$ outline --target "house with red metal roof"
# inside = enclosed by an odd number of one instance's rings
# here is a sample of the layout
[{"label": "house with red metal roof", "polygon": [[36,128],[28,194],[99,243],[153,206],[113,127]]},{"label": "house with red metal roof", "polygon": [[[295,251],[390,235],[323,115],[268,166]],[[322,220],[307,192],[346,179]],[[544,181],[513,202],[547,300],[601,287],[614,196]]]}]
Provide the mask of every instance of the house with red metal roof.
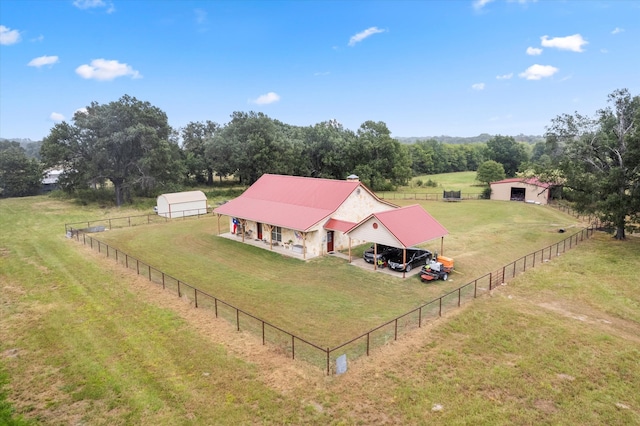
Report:
[{"label": "house with red metal roof", "polygon": [[542,182],[535,178],[511,178],[491,183],[491,200],[514,201],[524,201],[532,203],[546,205],[551,197],[551,188],[555,185],[548,183]]},{"label": "house with red metal roof", "polygon": [[305,256],[319,256],[337,250],[341,250],[367,241],[352,241],[346,232],[371,214],[397,209],[397,206],[379,198],[357,179],[337,180],[268,174],[264,174],[240,196],[214,209],[219,221],[222,216],[228,216],[231,230],[235,229],[243,239],[263,240],[271,246],[290,243],[293,251],[297,250]]}]

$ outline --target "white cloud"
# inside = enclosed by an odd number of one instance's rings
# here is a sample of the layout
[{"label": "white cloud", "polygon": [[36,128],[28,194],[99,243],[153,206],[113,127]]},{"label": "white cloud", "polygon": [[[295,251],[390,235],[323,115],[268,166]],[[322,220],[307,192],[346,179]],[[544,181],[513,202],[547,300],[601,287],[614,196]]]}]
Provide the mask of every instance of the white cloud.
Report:
[{"label": "white cloud", "polygon": [[264,105],[269,104],[276,102],[280,100],[280,96],[277,93],[273,92],[268,92],[270,93],[264,94],[253,100],[251,100],[248,102],[260,105]]},{"label": "white cloud", "polygon": [[519,74],[520,77],[529,80],[541,80],[539,79],[550,77],[560,70],[555,67],[548,65],[544,65],[534,64],[528,68],[523,72]]},{"label": "white cloud", "polygon": [[541,37],[541,43],[543,47],[548,47],[557,48],[561,50],[567,50],[577,52],[583,52],[582,46],[588,44],[588,42],[582,38],[581,34],[575,34],[570,36],[550,38],[546,35]]},{"label": "white cloud", "polygon": [[49,117],[51,121],[60,122],[65,120],[65,118],[63,114],[55,112],[52,112]]},{"label": "white cloud", "polygon": [[507,80],[512,78],[513,77],[513,73],[508,73],[510,74],[505,74],[496,76],[496,79],[501,80]]},{"label": "white cloud", "polygon": [[111,13],[115,11],[115,8],[112,2],[108,1],[100,0],[74,0],[73,5],[80,9],[102,8],[105,7],[107,8],[107,13]]},{"label": "white cloud", "polygon": [[617,34],[621,33],[625,31],[623,28],[616,27],[611,33],[612,34]]},{"label": "white cloud", "polygon": [[349,46],[353,46],[357,43],[375,34],[380,33],[386,32],[386,30],[380,29],[376,27],[371,27],[351,37],[348,44]]},{"label": "white cloud", "polygon": [[472,89],[475,90],[480,91],[484,90],[485,86],[485,83],[476,83],[472,85]]},{"label": "white cloud", "polygon": [[543,49],[540,48],[528,47],[526,51],[527,55],[536,56],[542,54],[543,50]]},{"label": "white cloud", "polygon": [[473,3],[473,5],[474,9],[479,10],[481,9],[488,4],[494,1],[495,0],[475,0]]},{"label": "white cloud", "polygon": [[86,79],[94,79],[102,81],[112,80],[118,77],[126,76],[130,76],[135,79],[138,78],[142,78],[139,72],[128,65],[120,63],[116,60],[95,59],[91,61],[90,65],[85,64],[76,68],[76,73]]},{"label": "white cloud", "polygon": [[39,57],[33,59],[27,64],[28,66],[39,67],[46,65],[52,65],[58,62],[59,60],[58,56],[45,56],[47,55]]},{"label": "white cloud", "polygon": [[11,30],[11,29],[0,24],[0,45],[10,45],[16,43],[20,41],[20,32],[17,30]]},{"label": "white cloud", "polygon": [[204,9],[196,8],[198,9],[194,9],[194,11],[196,18],[196,23],[199,24],[205,24],[207,21],[207,13]]},{"label": "white cloud", "polygon": [[88,114],[88,111],[86,107],[82,107],[80,108],[79,108],[74,111],[74,115],[78,113]]}]

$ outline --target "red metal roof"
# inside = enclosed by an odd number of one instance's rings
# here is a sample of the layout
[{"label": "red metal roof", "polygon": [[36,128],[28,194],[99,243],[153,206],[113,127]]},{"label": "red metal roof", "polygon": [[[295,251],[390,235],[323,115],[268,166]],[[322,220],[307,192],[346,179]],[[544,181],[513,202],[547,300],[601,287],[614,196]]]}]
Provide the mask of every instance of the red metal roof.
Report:
[{"label": "red metal roof", "polygon": [[518,182],[519,183],[524,183],[544,188],[548,188],[554,185],[550,183],[542,182],[535,177],[533,178],[511,178],[498,181],[494,182],[491,182],[491,184],[502,184]]},{"label": "red metal roof", "polygon": [[[421,206],[417,204],[396,209],[372,214],[361,222],[361,224],[374,217],[405,247],[410,247],[447,235],[448,231]],[[350,230],[356,229],[357,226]]]},{"label": "red metal roof", "polygon": [[325,229],[331,230],[335,230],[345,232],[349,230],[354,227],[358,223],[341,220],[330,218],[324,226]]},{"label": "red metal roof", "polygon": [[215,209],[214,213],[245,219],[301,231],[306,231],[322,220],[327,218],[359,187],[370,192],[364,185],[357,181],[337,180],[279,175],[265,174],[241,195]]}]

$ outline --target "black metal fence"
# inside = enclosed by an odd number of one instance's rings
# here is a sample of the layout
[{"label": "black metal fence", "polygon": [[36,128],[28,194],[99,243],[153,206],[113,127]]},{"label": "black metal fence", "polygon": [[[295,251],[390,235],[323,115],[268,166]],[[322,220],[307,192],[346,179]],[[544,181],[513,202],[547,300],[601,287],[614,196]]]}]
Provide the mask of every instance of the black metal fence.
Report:
[{"label": "black metal fence", "polygon": [[[455,308],[493,290],[497,286],[525,271],[559,256],[593,235],[594,227],[585,228],[557,243],[531,253],[512,262],[495,271],[484,275],[466,284],[370,330],[346,342],[332,348],[313,343],[203,291],[89,235],[85,230],[98,226],[107,221],[111,226],[117,219],[105,219],[101,221],[79,222],[87,228],[78,229],[71,226],[79,223],[64,225],[68,235],[87,246],[142,276],[147,277],[149,281],[176,294],[196,308],[204,308],[213,313],[216,318],[223,318],[240,330],[248,331],[262,338],[262,343],[274,346],[278,352],[294,359],[300,359],[326,370],[328,375],[335,371],[332,367],[339,356],[346,354],[349,360],[370,354],[371,350],[396,340],[404,333],[413,330]],[[130,226],[134,226],[132,222],[124,220]]]},{"label": "black metal fence", "polygon": [[123,217],[100,219],[70,223],[65,224],[65,233],[87,232],[93,232],[108,229],[121,228],[158,223],[165,223],[170,220],[182,220],[205,217],[213,210],[211,209],[201,209],[199,210],[194,210],[193,214],[171,218],[166,216],[162,216],[155,213],[151,214],[136,215]]},{"label": "black metal fence", "polygon": [[[446,197],[444,193],[422,193],[414,192],[416,193],[402,192],[376,192],[376,195],[380,198],[386,200],[417,200],[438,201],[451,199],[451,197]],[[482,194],[474,193],[461,193],[459,198],[455,199],[466,200],[473,200],[482,199]]]}]

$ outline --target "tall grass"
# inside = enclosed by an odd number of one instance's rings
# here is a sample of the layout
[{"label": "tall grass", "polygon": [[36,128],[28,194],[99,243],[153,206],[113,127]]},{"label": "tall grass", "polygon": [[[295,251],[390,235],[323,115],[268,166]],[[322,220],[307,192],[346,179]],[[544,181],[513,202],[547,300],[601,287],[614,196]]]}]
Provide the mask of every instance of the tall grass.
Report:
[{"label": "tall grass", "polygon": [[[139,282],[111,261],[98,256],[65,238],[63,223],[98,217],[121,216],[136,210],[112,210],[72,204],[43,197],[0,200],[0,369],[7,373],[6,398],[20,417],[42,424],[404,424],[640,424],[640,291],[635,271],[640,269],[640,240],[634,237],[619,243],[604,235],[597,236],[563,255],[532,270],[451,315],[375,351],[372,356],[349,362],[349,372],[342,376],[326,378],[321,372],[277,355],[261,356],[261,343],[241,333],[224,332],[208,312],[185,308],[179,301],[147,289],[148,283]],[[544,222],[534,209],[514,213],[509,220],[527,230],[519,243],[494,235],[506,232],[492,225],[490,212],[477,212],[487,220],[462,217],[449,219],[451,205],[432,203],[424,206],[451,230],[444,245],[466,269],[511,259],[528,244],[539,245],[547,237],[558,237],[557,226],[569,227],[573,219],[554,214]],[[195,258],[206,254],[199,246],[215,239],[214,232],[195,238],[175,232],[174,241],[191,240]],[[296,267],[263,251],[255,253],[258,265]],[[242,266],[266,283],[281,272],[251,265]],[[237,266],[234,246],[228,245],[218,254]],[[338,267],[336,263],[302,265],[313,272]],[[209,261],[204,272],[214,272],[219,264]],[[465,234],[454,240],[454,224]],[[238,345],[245,344],[247,352],[237,352]],[[245,285],[251,291],[255,283],[248,281]]]}]

